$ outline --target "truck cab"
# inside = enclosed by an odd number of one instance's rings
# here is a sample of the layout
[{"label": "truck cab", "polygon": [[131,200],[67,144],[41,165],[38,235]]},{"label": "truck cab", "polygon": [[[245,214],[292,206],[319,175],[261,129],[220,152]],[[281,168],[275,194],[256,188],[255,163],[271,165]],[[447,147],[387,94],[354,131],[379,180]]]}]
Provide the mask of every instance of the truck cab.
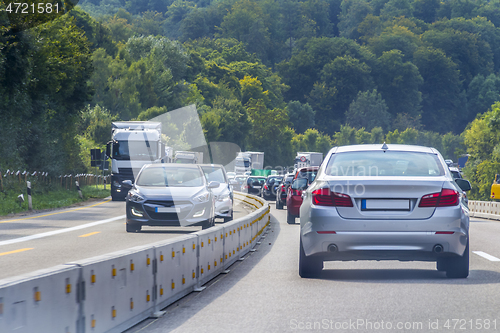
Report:
[{"label": "truck cab", "polygon": [[112,160],[111,167],[111,192],[112,200],[124,200],[130,187],[123,183],[126,180],[135,181],[135,177],[145,164],[164,162],[166,149],[164,145],[161,141],[161,123],[151,122],[114,122],[112,125],[112,140],[107,144],[106,155]]}]

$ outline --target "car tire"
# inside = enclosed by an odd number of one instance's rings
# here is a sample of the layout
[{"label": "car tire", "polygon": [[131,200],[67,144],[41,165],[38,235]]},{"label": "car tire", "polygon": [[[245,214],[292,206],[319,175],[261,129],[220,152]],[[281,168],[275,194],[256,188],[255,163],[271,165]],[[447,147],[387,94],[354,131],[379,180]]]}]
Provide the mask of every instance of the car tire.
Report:
[{"label": "car tire", "polygon": [[224,217],[223,220],[224,218],[224,223],[228,222],[232,220],[233,220],[233,211],[232,209],[229,217]]},{"label": "car tire", "polygon": [[446,271],[446,264],[447,262],[445,258],[441,258],[443,259],[438,259],[436,263],[436,269],[439,271]]},{"label": "car tire", "polygon": [[208,229],[209,228],[215,225],[215,218],[212,218],[207,220],[202,223],[202,230]]},{"label": "car tire", "polygon": [[300,243],[299,266],[299,276],[302,278],[313,278],[319,276],[323,268],[323,262],[321,259],[312,257],[307,257],[303,248],[302,239],[300,239]]},{"label": "car tire", "polygon": [[449,278],[467,278],[469,274],[469,240],[467,240],[467,244],[463,255],[458,257],[448,258],[445,265],[446,267],[446,276]]},{"label": "car tire", "polygon": [[290,224],[295,224],[295,216],[291,214],[289,210],[287,210],[287,223]]},{"label": "car tire", "polygon": [[276,209],[283,209],[283,205],[279,199],[276,199]]},{"label": "car tire", "polygon": [[142,227],[140,224],[132,224],[126,223],[126,231],[129,232],[140,232]]}]

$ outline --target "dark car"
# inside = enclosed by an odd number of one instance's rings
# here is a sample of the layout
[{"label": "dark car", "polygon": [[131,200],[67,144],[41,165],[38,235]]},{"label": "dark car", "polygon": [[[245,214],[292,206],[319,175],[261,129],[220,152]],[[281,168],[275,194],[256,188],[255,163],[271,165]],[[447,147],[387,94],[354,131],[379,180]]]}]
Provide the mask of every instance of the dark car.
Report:
[{"label": "dark car", "polygon": [[286,200],[288,187],[290,186],[294,178],[295,174],[293,173],[289,173],[284,176],[281,182],[280,182],[276,191],[276,209],[283,209],[283,206],[286,206]]},{"label": "dark car", "polygon": [[277,189],[279,184],[283,178],[282,176],[270,175],[272,176],[268,176],[264,185],[262,193],[262,197],[266,200],[270,198],[274,199],[276,196]]},{"label": "dark car", "polygon": [[306,190],[308,187],[314,180],[318,171],[319,167],[306,167],[298,169],[291,186],[288,188],[286,201],[287,207],[287,224],[295,224],[295,218],[299,217],[299,213],[302,202],[302,191]]},{"label": "dark car", "polygon": [[265,183],[266,179],[266,177],[260,176],[249,176],[241,187],[241,192],[252,194],[259,196],[261,195],[263,187]]},{"label": "dark car", "polygon": [[148,164],[141,169],[134,184],[130,181],[127,181],[132,188],[126,196],[126,232],[139,232],[142,226],[200,226],[204,229],[214,225],[215,217],[215,196],[211,190],[219,187],[219,182],[208,182],[204,175],[200,166],[192,164]]}]

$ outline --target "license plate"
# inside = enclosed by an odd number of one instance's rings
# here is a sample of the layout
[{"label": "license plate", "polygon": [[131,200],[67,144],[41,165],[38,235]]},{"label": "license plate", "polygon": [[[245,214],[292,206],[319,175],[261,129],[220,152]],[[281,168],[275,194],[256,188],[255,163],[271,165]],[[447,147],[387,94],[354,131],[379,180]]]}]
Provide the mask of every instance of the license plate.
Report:
[{"label": "license plate", "polygon": [[262,187],[260,186],[253,186],[253,188],[260,189]]},{"label": "license plate", "polygon": [[361,208],[363,210],[410,210],[410,200],[406,199],[397,200],[383,199],[363,199],[361,203],[362,203]]},{"label": "license plate", "polygon": [[171,207],[155,207],[155,212],[158,213],[179,213],[181,212],[181,208]]}]

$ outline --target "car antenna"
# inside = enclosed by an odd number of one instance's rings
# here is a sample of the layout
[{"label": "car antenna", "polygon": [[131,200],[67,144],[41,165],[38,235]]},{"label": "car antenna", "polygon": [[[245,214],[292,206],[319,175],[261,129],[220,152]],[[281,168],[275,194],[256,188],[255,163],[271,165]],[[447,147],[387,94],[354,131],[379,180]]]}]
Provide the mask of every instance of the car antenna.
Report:
[{"label": "car antenna", "polygon": [[385,142],[384,142],[382,147],[380,148],[384,150],[384,154],[388,148],[388,147]]}]

